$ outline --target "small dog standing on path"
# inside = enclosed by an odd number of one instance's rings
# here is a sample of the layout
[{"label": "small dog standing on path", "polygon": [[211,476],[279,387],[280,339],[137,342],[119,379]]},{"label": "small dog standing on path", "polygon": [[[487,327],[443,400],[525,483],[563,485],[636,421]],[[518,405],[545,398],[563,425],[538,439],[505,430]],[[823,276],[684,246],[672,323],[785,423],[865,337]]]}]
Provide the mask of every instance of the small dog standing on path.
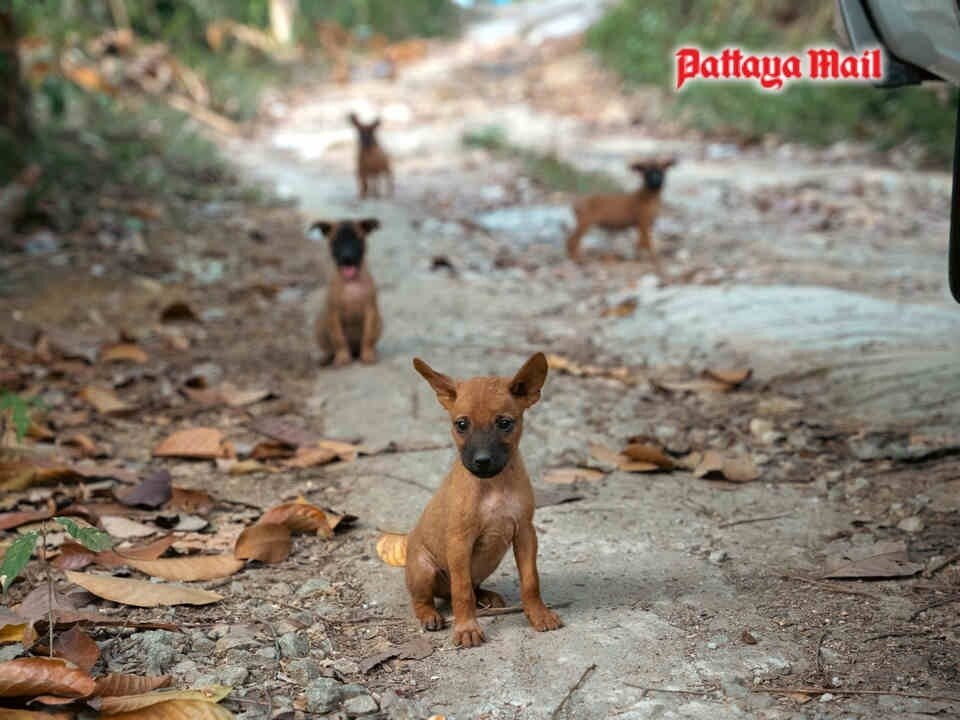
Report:
[{"label": "small dog standing on path", "polygon": [[365,198],[370,194],[380,196],[380,184],[389,189],[389,194],[393,195],[393,178],[389,158],[377,140],[376,132],[380,124],[379,118],[370,123],[362,123],[353,112],[348,118],[357,130],[359,143],[357,157],[357,177],[359,197]]},{"label": "small dog standing on path", "polygon": [[568,256],[579,263],[579,250],[581,239],[592,226],[597,226],[605,230],[623,230],[636,227],[637,233],[636,250],[646,249],[659,275],[660,271],[659,261],[652,242],[652,229],[661,207],[661,194],[667,169],[675,164],[675,159],[637,162],[630,165],[631,169],[643,176],[644,182],[642,187],[631,193],[617,193],[589,195],[576,201],[573,208],[576,219],[576,227],[566,241]]},{"label": "small dog standing on path", "polygon": [[563,623],[542,601],[537,568],[537,535],[533,524],[534,494],[519,451],[524,411],[538,401],[549,368],[544,354],[536,352],[513,377],[478,377],[459,382],[432,369],[418,357],[413,365],[436,392],[438,400],[449,413],[458,454],[453,467],[425,509],[415,529],[407,535],[385,535],[378,544],[378,552],[391,564],[406,565],[406,582],[416,616],[426,630],[440,630],[445,622],[435,607],[434,597],[451,599],[454,617],[453,641],[456,646],[473,647],[485,642],[484,634],[477,621],[476,607],[505,607],[502,596],[479,586],[497,567],[512,544],[520,576],[522,606],[530,624],[538,631],[556,630]]},{"label": "small dog standing on path", "polygon": [[317,221],[310,227],[309,235],[318,232],[328,239],[335,270],[329,281],[324,310],[317,315],[314,327],[317,341],[323,354],[321,362],[339,367],[348,364],[357,356],[363,363],[374,363],[376,359],[375,346],[381,334],[382,324],[378,308],[376,286],[365,262],[366,240],[368,235],[380,226],[378,219],[369,218],[361,220]]}]

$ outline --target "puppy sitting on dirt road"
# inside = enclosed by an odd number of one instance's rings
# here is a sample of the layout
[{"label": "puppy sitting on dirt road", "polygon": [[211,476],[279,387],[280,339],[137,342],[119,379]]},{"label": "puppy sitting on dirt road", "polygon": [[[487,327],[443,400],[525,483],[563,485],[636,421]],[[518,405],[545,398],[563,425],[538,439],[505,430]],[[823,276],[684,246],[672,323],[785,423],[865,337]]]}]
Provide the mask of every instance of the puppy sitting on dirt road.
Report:
[{"label": "puppy sitting on dirt road", "polygon": [[382,325],[377,303],[376,285],[365,264],[366,237],[380,226],[379,220],[369,218],[354,221],[346,220],[333,222],[321,221],[314,222],[308,234],[320,233],[328,239],[335,270],[329,281],[324,308],[316,317],[313,330],[323,355],[320,362],[340,367],[347,364],[357,356],[364,363],[376,362],[375,346],[381,334]]},{"label": "puppy sitting on dirt road", "polygon": [[355,114],[351,113],[348,118],[357,130],[359,142],[357,158],[357,177],[359,197],[364,198],[369,194],[380,195],[378,184],[382,181],[389,189],[389,193],[393,195],[393,178],[389,158],[380,145],[376,137],[376,131],[380,124],[380,120],[376,119],[371,123],[362,123]]},{"label": "puppy sitting on dirt road", "polygon": [[425,509],[415,529],[407,535],[385,535],[378,544],[378,552],[388,563],[406,566],[406,582],[416,616],[426,630],[440,630],[445,622],[435,607],[434,597],[451,599],[454,616],[453,644],[466,647],[479,645],[486,640],[476,618],[476,607],[504,607],[501,595],[481,588],[480,584],[494,572],[512,543],[520,576],[522,607],[532,626],[538,631],[555,630],[563,624],[541,599],[537,566],[537,537],[533,523],[534,493],[518,449],[525,410],[538,401],[549,368],[544,354],[536,352],[513,377],[477,377],[459,382],[434,370],[418,357],[413,365],[437,393],[438,400],[450,415],[454,440],[459,451],[453,467]]},{"label": "puppy sitting on dirt road", "polygon": [[661,208],[661,194],[667,169],[675,164],[675,158],[666,160],[638,162],[630,165],[631,169],[643,176],[644,182],[642,187],[631,193],[616,193],[585,196],[576,201],[573,207],[576,218],[576,227],[566,241],[568,256],[575,261],[579,261],[579,248],[582,237],[594,225],[606,230],[623,230],[633,227],[637,228],[637,249],[646,248],[659,275],[660,271],[659,261],[652,242],[652,228]]}]

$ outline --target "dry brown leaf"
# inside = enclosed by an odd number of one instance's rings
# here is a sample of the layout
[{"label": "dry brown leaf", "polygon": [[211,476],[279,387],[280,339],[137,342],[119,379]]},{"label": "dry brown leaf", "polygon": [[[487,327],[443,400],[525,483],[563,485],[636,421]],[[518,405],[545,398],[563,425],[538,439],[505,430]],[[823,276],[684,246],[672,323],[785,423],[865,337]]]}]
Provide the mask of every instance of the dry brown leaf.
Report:
[{"label": "dry brown leaf", "polygon": [[327,449],[334,452],[341,461],[347,462],[355,460],[361,449],[359,445],[341,441],[324,439],[317,442],[318,447]]},{"label": "dry brown leaf", "polygon": [[623,453],[618,453],[602,445],[597,444],[593,444],[589,446],[590,455],[602,465],[608,467],[615,467],[621,471],[630,472],[653,472],[661,469],[661,467],[655,463],[641,460],[633,460]]},{"label": "dry brown leaf", "polygon": [[126,565],[153,577],[157,577],[169,580],[184,582],[204,581],[231,576],[243,568],[244,562],[230,555],[195,555],[183,557],[149,560],[125,560]]},{"label": "dry brown leaf", "polygon": [[179,511],[188,513],[205,514],[210,512],[216,505],[216,501],[206,491],[174,486],[172,489],[172,496],[170,502],[171,507]]},{"label": "dry brown leaf", "polygon": [[418,637],[403,644],[394,646],[386,650],[363,659],[358,663],[360,671],[365,674],[387,661],[395,658],[400,659],[423,659],[431,655],[434,651],[434,647],[430,641],[424,637]]},{"label": "dry brown leaf", "polygon": [[605,317],[626,317],[634,314],[638,306],[638,302],[636,298],[628,298],[614,306],[608,307],[603,310],[601,314]]},{"label": "dry brown leaf", "polygon": [[100,656],[99,646],[84,632],[75,626],[60,634],[55,640],[53,649],[56,656],[66,659],[85,672],[90,673]]},{"label": "dry brown leaf", "polygon": [[170,501],[172,494],[170,473],[163,469],[153,471],[137,485],[113,491],[115,496],[122,504],[130,506],[138,506],[153,509],[161,506]]},{"label": "dry brown leaf", "polygon": [[593,482],[602,479],[607,474],[597,469],[578,467],[573,466],[571,467],[564,467],[552,468],[545,471],[543,475],[544,482],[558,484],[570,484],[578,482]]},{"label": "dry brown leaf", "polygon": [[155,534],[159,531],[157,527],[140,523],[118,515],[108,515],[100,518],[100,523],[105,531],[113,537],[121,539],[126,539],[147,537]]},{"label": "dry brown leaf", "polygon": [[704,453],[701,460],[693,472],[694,476],[700,478],[714,479],[718,478],[737,483],[744,483],[756,480],[759,476],[759,471],[750,456],[743,456],[729,457],[717,451],[709,450]]},{"label": "dry brown leaf", "polygon": [[331,463],[339,459],[338,453],[333,450],[323,447],[299,447],[293,457],[283,463],[286,467],[297,468],[307,468]]},{"label": "dry brown leaf", "polygon": [[22,511],[11,512],[0,514],[0,530],[7,530],[31,523],[48,519],[52,517],[55,512],[51,509],[45,508],[40,510]]},{"label": "dry brown leaf", "polygon": [[48,427],[44,424],[33,420],[30,420],[26,433],[26,436],[32,439],[44,441],[51,440],[55,437],[55,433]]},{"label": "dry brown leaf", "polygon": [[0,720],[74,720],[75,714],[71,712],[42,712],[30,711],[19,709],[12,709],[0,708]]},{"label": "dry brown leaf", "polygon": [[87,435],[81,433],[75,433],[65,437],[61,441],[61,445],[71,447],[77,449],[76,455],[80,457],[86,457],[91,458],[96,457],[102,454],[95,442]]},{"label": "dry brown leaf", "polygon": [[273,523],[258,523],[245,529],[238,538],[233,555],[242,560],[257,560],[267,563],[276,563],[284,561],[290,554],[292,543],[291,532],[286,526]]},{"label": "dry brown leaf", "polygon": [[732,387],[736,387],[747,381],[752,375],[752,368],[730,368],[718,369],[708,368],[704,370],[704,376],[717,380]]},{"label": "dry brown leaf", "polygon": [[118,603],[139,607],[152,607],[176,605],[203,605],[217,602],[223,599],[218,593],[181,585],[157,583],[70,571],[65,572],[69,581],[82,587],[98,597]]},{"label": "dry brown leaf", "polygon": [[287,527],[291,533],[314,533],[330,538],[334,533],[325,512],[320,508],[311,504],[302,502],[295,502],[280,505],[270,509],[258,520],[258,524],[278,524]]},{"label": "dry brown leaf", "polygon": [[149,358],[148,354],[136,344],[128,343],[119,343],[103,347],[100,352],[100,361],[109,363],[118,362],[130,362],[138,364],[144,364],[148,362]]},{"label": "dry brown leaf", "polygon": [[160,443],[153,450],[153,455],[159,457],[177,457],[195,459],[211,459],[229,457],[229,451],[225,448],[223,434],[215,428],[197,427],[182,430],[175,432]]},{"label": "dry brown leaf", "polygon": [[866,546],[860,546],[849,543],[842,544],[835,554],[828,557],[826,561],[827,573],[821,577],[828,579],[861,578],[886,578],[911,576],[923,569],[923,565],[910,561],[905,543],[901,541],[885,541]]},{"label": "dry brown leaf", "polygon": [[668,470],[675,468],[674,460],[669,456],[660,448],[652,444],[646,443],[629,443],[620,453],[632,461],[637,462],[650,463],[661,469]]},{"label": "dry brown leaf", "polygon": [[120,713],[100,716],[105,720],[232,720],[235,716],[227,709],[219,705],[197,700],[173,700],[130,712]]},{"label": "dry brown leaf", "polygon": [[270,440],[261,442],[254,446],[250,454],[251,459],[263,460],[279,458],[291,458],[295,453],[295,447],[279,441]]},{"label": "dry brown leaf", "polygon": [[407,545],[407,535],[399,533],[382,533],[376,544],[377,555],[387,564],[396,567],[403,567],[406,565]]},{"label": "dry brown leaf", "polygon": [[225,686],[212,686],[206,688],[183,690],[159,690],[142,694],[105,697],[101,705],[101,712],[105,715],[112,716],[118,714],[144,710],[151,707],[175,701],[188,701],[214,705],[226,697],[230,693],[230,688]]},{"label": "dry brown leaf", "polygon": [[97,697],[108,697],[134,695],[139,695],[169,686],[171,680],[171,676],[142,676],[114,673],[97,679],[93,695]]},{"label": "dry brown leaf", "polygon": [[115,548],[113,552],[120,560],[155,560],[162,556],[164,552],[172,546],[177,539],[174,535],[170,534],[148,543],[127,548]]},{"label": "dry brown leaf", "polygon": [[38,458],[15,458],[0,460],[0,491],[16,491],[39,485],[53,484],[78,480],[83,477],[75,468],[64,464],[56,460],[42,460]]},{"label": "dry brown leaf", "polygon": [[623,366],[611,368],[605,368],[593,365],[582,365],[562,356],[554,354],[547,354],[548,368],[557,372],[569,374],[576,377],[597,377],[613,379],[628,385],[635,384],[635,379],[627,368]]},{"label": "dry brown leaf", "polygon": [[312,445],[318,442],[321,438],[308,430],[280,417],[273,417],[269,416],[259,418],[252,424],[254,430],[272,439],[293,447]]},{"label": "dry brown leaf", "polygon": [[31,697],[39,695],[53,695],[61,697],[76,698],[89,696],[95,688],[95,682],[87,673],[79,669],[71,667],[62,659],[34,657],[36,658],[21,658],[0,663],[0,697]]},{"label": "dry brown leaf", "polygon": [[268,398],[272,395],[271,391],[263,389],[239,389],[230,383],[222,383],[219,389],[220,396],[227,406],[234,407],[241,407],[254,404]]},{"label": "dry brown leaf", "polygon": [[132,411],[133,407],[122,401],[112,390],[91,385],[88,385],[81,390],[78,397],[91,405],[98,413],[105,415],[116,415],[126,413]]}]

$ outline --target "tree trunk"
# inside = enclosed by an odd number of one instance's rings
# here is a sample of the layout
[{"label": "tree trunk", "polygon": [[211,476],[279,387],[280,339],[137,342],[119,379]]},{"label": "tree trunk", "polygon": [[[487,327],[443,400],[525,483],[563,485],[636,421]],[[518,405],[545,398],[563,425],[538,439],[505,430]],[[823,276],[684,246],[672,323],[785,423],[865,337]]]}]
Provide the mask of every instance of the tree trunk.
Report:
[{"label": "tree trunk", "polygon": [[270,0],[269,6],[271,30],[276,41],[282,45],[289,45],[293,40],[294,23],[297,12],[297,0]]},{"label": "tree trunk", "polygon": [[[15,172],[22,166],[25,160],[24,151],[31,137],[31,130],[29,120],[29,98],[26,87],[21,80],[17,43],[17,35],[12,10],[3,7],[0,11],[0,176]],[[10,6],[3,1],[0,5]],[[1,181],[10,177],[0,177]]]}]

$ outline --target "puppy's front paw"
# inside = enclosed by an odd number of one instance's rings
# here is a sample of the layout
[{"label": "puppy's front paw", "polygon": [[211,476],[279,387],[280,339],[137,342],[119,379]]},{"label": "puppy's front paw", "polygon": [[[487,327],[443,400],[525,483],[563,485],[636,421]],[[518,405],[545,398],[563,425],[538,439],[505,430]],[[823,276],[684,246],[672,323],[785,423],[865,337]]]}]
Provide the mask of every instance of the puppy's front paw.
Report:
[{"label": "puppy's front paw", "polygon": [[548,631],[558,629],[564,625],[558,615],[544,605],[540,605],[526,610],[525,613],[530,623],[536,631]]},{"label": "puppy's front paw", "polygon": [[471,620],[465,622],[455,623],[453,631],[453,642],[455,646],[462,647],[475,647],[481,645],[485,640],[484,634],[476,620]]},{"label": "puppy's front paw", "polygon": [[351,360],[351,355],[347,350],[342,352],[337,352],[334,357],[333,362],[333,367],[342,367],[350,364]]},{"label": "puppy's front paw", "polygon": [[375,349],[370,348],[364,348],[361,352],[360,359],[362,363],[369,364],[374,364],[377,358]]},{"label": "puppy's front paw", "polygon": [[435,610],[425,610],[425,611],[417,613],[418,619],[423,629],[430,631],[437,631],[443,629],[445,622],[443,617]]}]

